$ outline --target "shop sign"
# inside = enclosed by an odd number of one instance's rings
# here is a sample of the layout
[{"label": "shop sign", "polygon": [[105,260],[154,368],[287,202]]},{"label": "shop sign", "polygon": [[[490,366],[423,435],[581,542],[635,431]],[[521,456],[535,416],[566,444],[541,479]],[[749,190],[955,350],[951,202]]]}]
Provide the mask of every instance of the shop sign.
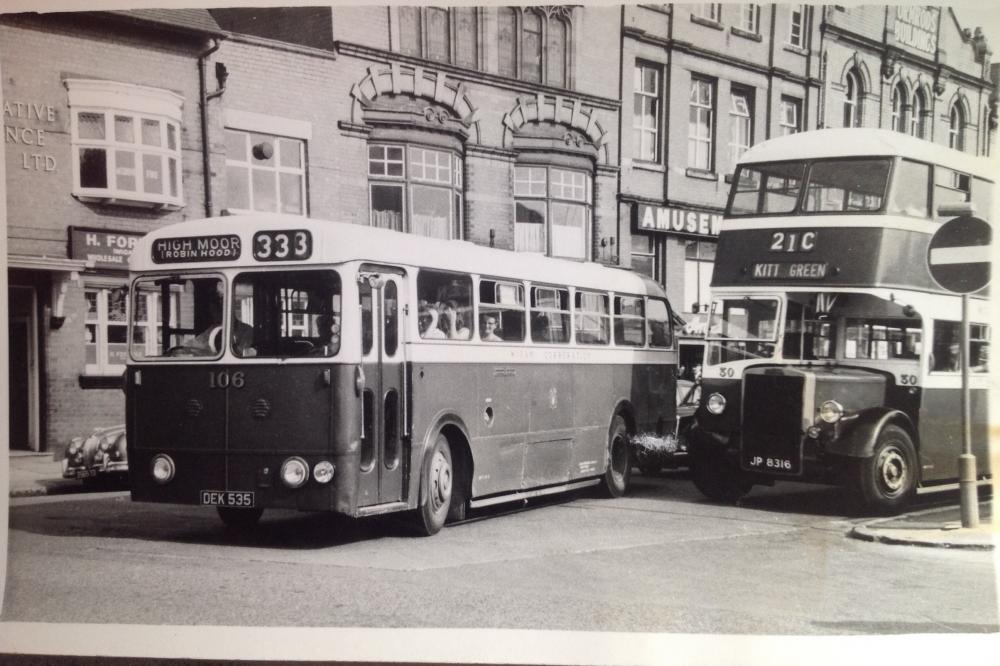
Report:
[{"label": "shop sign", "polygon": [[72,259],[82,259],[93,263],[94,267],[100,269],[120,270],[124,271],[128,270],[128,261],[138,240],[144,234],[138,233],[70,227],[70,254]]},{"label": "shop sign", "polygon": [[19,162],[22,169],[31,171],[54,172],[57,165],[55,157],[49,154],[46,145],[47,131],[51,131],[57,120],[56,110],[52,105],[19,100],[10,100],[3,103],[4,126],[4,140],[11,154],[19,154]]},{"label": "shop sign", "polygon": [[895,26],[894,30],[897,43],[908,46],[932,55],[936,53],[937,41],[938,8],[913,5],[911,6],[900,6],[896,8]]},{"label": "shop sign", "polygon": [[718,236],[723,218],[721,214],[667,207],[657,207],[641,204],[637,205],[638,222],[637,227],[640,232],[644,231],[672,233],[714,238]]}]

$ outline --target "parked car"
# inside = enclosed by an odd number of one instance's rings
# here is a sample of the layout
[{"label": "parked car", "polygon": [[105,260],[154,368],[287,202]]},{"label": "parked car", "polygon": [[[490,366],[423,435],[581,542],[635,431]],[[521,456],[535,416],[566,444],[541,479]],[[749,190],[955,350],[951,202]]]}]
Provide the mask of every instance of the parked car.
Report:
[{"label": "parked car", "polygon": [[66,448],[62,460],[62,477],[70,479],[81,479],[87,482],[102,480],[116,480],[122,482],[126,481],[128,468],[126,445],[125,424],[101,428],[95,428],[91,434],[81,437],[74,437]]},{"label": "parked car", "polygon": [[644,475],[654,475],[664,467],[675,468],[686,464],[688,453],[687,435],[694,422],[694,415],[698,407],[700,395],[700,383],[678,378],[676,390],[677,410],[677,422],[675,431],[661,438],[657,437],[640,436],[633,440],[635,464]]}]

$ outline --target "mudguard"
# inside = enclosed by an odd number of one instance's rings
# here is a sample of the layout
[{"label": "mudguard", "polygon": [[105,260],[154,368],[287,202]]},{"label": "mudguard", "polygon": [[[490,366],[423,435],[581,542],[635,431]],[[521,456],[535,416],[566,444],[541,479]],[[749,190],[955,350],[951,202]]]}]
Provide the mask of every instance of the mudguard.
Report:
[{"label": "mudguard", "polygon": [[873,455],[876,441],[885,425],[894,424],[904,429],[917,444],[915,429],[911,420],[904,412],[890,408],[880,407],[862,412],[855,418],[841,421],[836,424],[837,436],[834,440],[826,443],[825,451],[830,454],[856,458],[866,458]]}]

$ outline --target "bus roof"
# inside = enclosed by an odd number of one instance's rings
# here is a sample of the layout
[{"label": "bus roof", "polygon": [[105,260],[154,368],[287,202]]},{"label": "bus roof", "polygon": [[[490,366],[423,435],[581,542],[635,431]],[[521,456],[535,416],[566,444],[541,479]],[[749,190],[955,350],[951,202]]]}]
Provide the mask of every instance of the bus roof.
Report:
[{"label": "bus roof", "polygon": [[[442,270],[528,280],[559,285],[564,284],[591,289],[663,296],[663,291],[656,282],[629,270],[605,266],[597,263],[555,259],[532,253],[522,253],[486,247],[466,241],[443,240],[362,225],[284,215],[260,213],[207,218],[183,222],[156,229],[139,240],[130,258],[130,271],[137,272],[183,270],[218,270],[224,268],[269,267],[274,268],[359,261],[431,268]],[[239,236],[242,250],[238,259],[225,261],[176,261],[157,263],[152,260],[152,249],[156,241],[168,239],[189,239],[231,235]],[[307,261],[256,261],[251,250],[254,234],[262,230],[307,230],[312,234],[314,251]]]},{"label": "bus roof", "polygon": [[740,160],[743,164],[787,160],[838,157],[896,155],[943,166],[992,180],[993,165],[987,160],[899,132],[882,129],[850,128],[837,128],[808,131],[771,139],[753,146],[744,153]]}]

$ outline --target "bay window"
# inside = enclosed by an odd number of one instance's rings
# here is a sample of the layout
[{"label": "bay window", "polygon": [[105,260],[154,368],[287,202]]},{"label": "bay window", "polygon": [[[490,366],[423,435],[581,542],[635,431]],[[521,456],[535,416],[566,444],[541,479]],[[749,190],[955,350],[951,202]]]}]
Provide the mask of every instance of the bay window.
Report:
[{"label": "bay window", "polygon": [[370,186],[371,225],[426,236],[447,239],[460,239],[462,235],[462,209],[463,167],[462,160],[450,151],[410,145],[370,144],[369,148],[368,171]]},{"label": "bay window", "polygon": [[69,93],[71,142],[73,153],[72,166],[73,194],[83,201],[121,204],[134,206],[179,208],[183,205],[180,125],[182,98],[168,91],[107,81],[69,79],[65,81]]},{"label": "bay window", "polygon": [[514,191],[516,212],[515,221],[515,251],[536,252],[558,257],[585,259],[589,256],[589,231],[591,212],[591,177],[586,172],[549,166],[516,166],[515,171]]}]

